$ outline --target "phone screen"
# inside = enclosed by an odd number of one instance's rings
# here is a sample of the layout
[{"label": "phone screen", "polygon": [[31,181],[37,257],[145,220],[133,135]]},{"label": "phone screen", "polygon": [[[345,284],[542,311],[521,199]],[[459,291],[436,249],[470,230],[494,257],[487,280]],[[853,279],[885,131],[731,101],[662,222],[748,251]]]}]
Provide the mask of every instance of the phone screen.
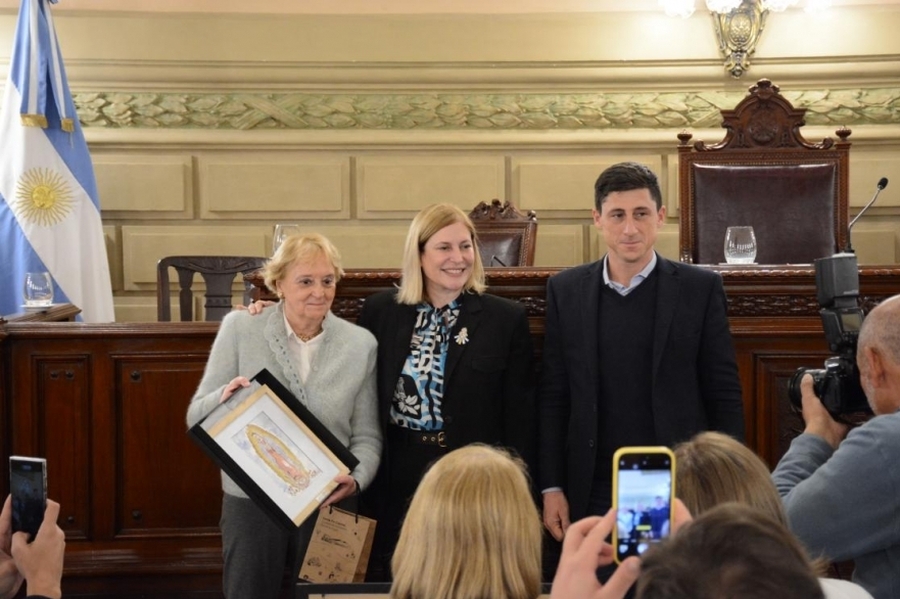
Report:
[{"label": "phone screen", "polygon": [[668,536],[670,531],[673,488],[674,455],[666,448],[623,448],[616,452],[614,459],[614,506],[617,511],[617,522],[614,534],[614,545],[616,549],[616,559],[620,562],[629,556],[640,555],[650,547]]},{"label": "phone screen", "polygon": [[46,460],[39,458],[12,456],[10,460],[10,490],[12,497],[12,532],[22,531],[30,533],[33,540],[42,522],[46,505]]}]

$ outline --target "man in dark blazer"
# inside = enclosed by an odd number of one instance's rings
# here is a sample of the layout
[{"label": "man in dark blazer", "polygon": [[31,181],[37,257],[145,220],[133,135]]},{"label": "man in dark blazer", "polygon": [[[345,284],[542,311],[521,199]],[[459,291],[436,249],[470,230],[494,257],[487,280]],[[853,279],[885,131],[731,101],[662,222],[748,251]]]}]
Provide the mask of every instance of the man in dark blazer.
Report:
[{"label": "man in dark blazer", "polygon": [[602,172],[595,185],[594,224],[606,240],[608,254],[596,262],[564,270],[548,280],[546,326],[539,394],[539,480],[543,495],[543,522],[555,539],[561,540],[569,523],[588,515],[605,513],[611,505],[612,455],[618,447],[633,445],[673,445],[703,430],[719,430],[742,440],[744,432],[742,394],[726,310],[726,299],[721,278],[716,272],[662,258],[653,248],[666,213],[657,178],[648,167],[634,163],[619,163]]}]

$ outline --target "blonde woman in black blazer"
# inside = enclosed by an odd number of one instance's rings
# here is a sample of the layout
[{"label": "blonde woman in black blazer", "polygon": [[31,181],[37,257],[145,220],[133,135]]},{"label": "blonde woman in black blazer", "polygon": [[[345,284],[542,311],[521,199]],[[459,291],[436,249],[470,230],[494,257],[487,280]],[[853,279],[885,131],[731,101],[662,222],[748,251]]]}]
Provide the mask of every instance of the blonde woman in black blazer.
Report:
[{"label": "blonde woman in black blazer", "polygon": [[375,294],[366,300],[357,323],[373,332],[378,342],[377,375],[379,418],[385,440],[380,469],[364,500],[378,523],[368,579],[389,580],[391,556],[407,505],[429,463],[451,450],[475,442],[507,447],[532,466],[536,460],[537,429],[532,344],[525,309],[521,304],[485,293],[484,268],[478,252],[474,225],[464,211],[450,204],[437,204],[424,209],[412,221],[405,246],[400,289]]}]

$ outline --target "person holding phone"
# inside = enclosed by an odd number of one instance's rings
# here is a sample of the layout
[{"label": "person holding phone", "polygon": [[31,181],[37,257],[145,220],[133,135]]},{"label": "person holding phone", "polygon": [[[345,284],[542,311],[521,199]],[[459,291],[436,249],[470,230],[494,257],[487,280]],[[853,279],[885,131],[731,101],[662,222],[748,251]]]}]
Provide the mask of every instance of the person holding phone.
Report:
[{"label": "person holding phone", "polygon": [[[571,521],[607,511],[611,504],[612,456],[619,447],[642,445],[671,447],[702,430],[719,430],[742,440],[744,433],[742,393],[728,319],[726,299],[721,276],[709,270],[664,259],[653,248],[666,214],[657,177],[648,167],[630,161],[610,166],[596,179],[593,221],[609,248],[605,256],[596,262],[563,270],[548,280],[546,298],[546,333],[538,398],[540,423],[538,476],[543,494],[543,523],[556,540],[561,540]],[[545,561],[552,568],[552,554]]]},{"label": "person holding phone", "polygon": [[26,532],[12,532],[12,498],[8,495],[0,512],[0,599],[9,599],[16,596],[24,580],[28,594],[26,599],[60,599],[62,595],[61,588],[65,546],[65,534],[57,524],[60,506],[57,502],[48,499],[42,522],[34,539]]}]

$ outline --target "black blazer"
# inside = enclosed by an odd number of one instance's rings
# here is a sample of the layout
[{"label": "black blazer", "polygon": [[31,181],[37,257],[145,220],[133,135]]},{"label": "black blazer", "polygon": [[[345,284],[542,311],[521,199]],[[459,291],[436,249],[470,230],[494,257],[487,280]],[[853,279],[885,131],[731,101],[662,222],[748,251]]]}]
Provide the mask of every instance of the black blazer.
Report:
[{"label": "black blazer", "polygon": [[[442,409],[448,446],[453,449],[474,442],[505,446],[517,452],[532,469],[535,465],[537,446],[537,414],[532,342],[525,307],[516,302],[488,294],[465,293],[461,297],[460,315],[452,332],[445,371],[445,387]],[[380,423],[384,432],[388,424],[391,401],[404,362],[407,358],[416,317],[416,306],[397,304],[395,291],[385,291],[366,298],[357,323],[371,331],[378,341],[377,378]],[[464,327],[469,341],[463,345],[454,340]],[[391,457],[385,454],[381,459],[384,465]]]},{"label": "black blazer", "polygon": [[[721,276],[711,271],[658,257],[657,272],[658,279],[653,349],[651,406],[658,445],[672,446],[704,430],[718,430],[744,440],[744,420],[741,388],[727,315],[727,303]],[[586,516],[597,451],[599,379],[599,347],[598,342],[600,293],[603,284],[603,260],[565,270],[547,280],[546,332],[543,349],[542,374],[538,397],[540,419],[539,444],[539,479],[541,488],[561,487],[566,494],[572,521]]]}]

